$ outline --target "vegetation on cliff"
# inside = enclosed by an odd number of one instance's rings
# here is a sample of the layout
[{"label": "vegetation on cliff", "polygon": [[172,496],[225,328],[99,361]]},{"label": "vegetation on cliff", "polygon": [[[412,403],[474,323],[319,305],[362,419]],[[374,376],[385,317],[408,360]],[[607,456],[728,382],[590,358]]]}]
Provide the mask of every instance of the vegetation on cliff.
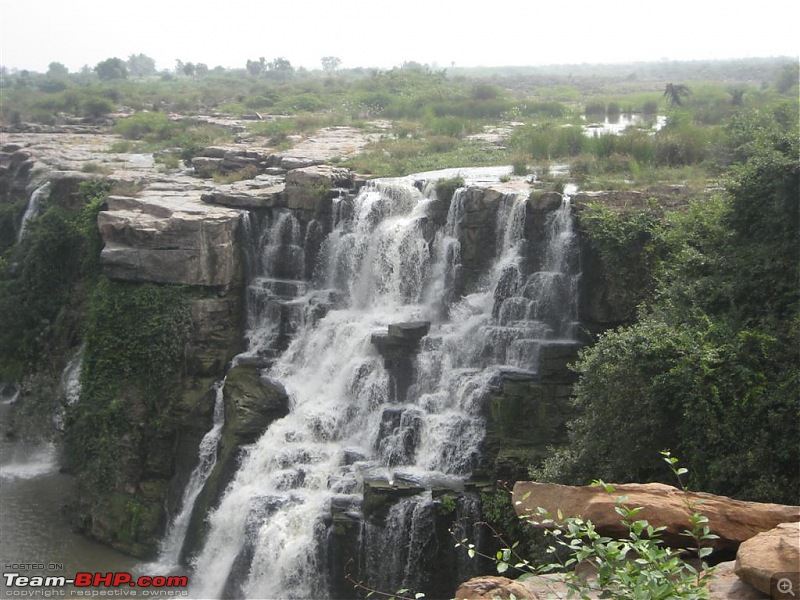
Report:
[{"label": "vegetation on cliff", "polygon": [[[800,470],[796,455],[800,410],[797,340],[800,333],[800,267],[797,260],[800,231],[797,199],[800,195],[800,166],[798,162],[797,113],[780,107],[774,111],[738,115],[728,126],[729,154],[734,161],[725,180],[725,192],[681,210],[666,212],[659,222],[639,216],[606,215],[585,221],[590,236],[607,257],[610,273],[624,285],[630,277],[650,276],[655,286],[644,294],[636,323],[608,332],[584,351],[576,369],[581,376],[575,388],[576,419],[571,424],[569,444],[534,474],[565,482],[584,483],[594,477],[621,482],[659,480],[658,464],[651,459],[653,448],[669,448],[684,457],[692,472],[691,486],[696,489],[748,499],[794,503],[800,494]],[[629,239],[646,239],[645,248],[661,247],[659,260],[638,262],[642,255],[621,253]],[[628,230],[638,224],[638,238]]]}]

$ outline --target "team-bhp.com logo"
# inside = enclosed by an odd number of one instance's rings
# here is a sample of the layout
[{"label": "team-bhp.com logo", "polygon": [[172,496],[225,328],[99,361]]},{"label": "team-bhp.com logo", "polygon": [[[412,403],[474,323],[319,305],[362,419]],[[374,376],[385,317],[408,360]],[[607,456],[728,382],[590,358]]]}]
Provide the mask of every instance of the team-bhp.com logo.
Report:
[{"label": "team-bhp.com logo", "polygon": [[[46,588],[51,590],[71,586],[75,588],[88,588],[84,590],[73,590],[73,592],[85,591],[86,593],[70,594],[91,596],[108,594],[98,594],[96,588],[119,588],[127,590],[131,588],[141,588],[141,595],[163,596],[165,591],[187,588],[189,579],[185,576],[141,576],[135,577],[129,572],[110,572],[106,573],[94,572],[79,572],[70,578],[63,576],[42,576],[3,572],[7,596],[27,596],[31,597],[43,594],[27,593],[14,593],[23,590],[32,592],[36,589],[42,590]],[[138,595],[131,590],[132,593],[123,595]]]}]

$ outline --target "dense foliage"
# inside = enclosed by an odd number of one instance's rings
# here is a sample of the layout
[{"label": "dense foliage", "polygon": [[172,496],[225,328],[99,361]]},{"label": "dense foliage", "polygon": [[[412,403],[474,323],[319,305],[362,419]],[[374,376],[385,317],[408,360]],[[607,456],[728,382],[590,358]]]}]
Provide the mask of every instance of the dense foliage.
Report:
[{"label": "dense foliage", "polygon": [[77,334],[81,317],[79,308],[85,297],[86,283],[98,274],[98,257],[101,244],[95,223],[97,213],[103,204],[108,186],[99,180],[82,183],[81,194],[84,204],[80,211],[67,210],[51,199],[46,199],[43,203],[41,216],[32,220],[19,245],[8,247],[0,259],[0,312],[3,316],[3,325],[0,329],[0,379],[7,381],[19,381],[25,373],[33,371],[33,365],[47,364],[53,354],[57,354],[72,345]]},{"label": "dense foliage", "polygon": [[[691,465],[693,488],[749,499],[795,503],[800,495],[800,465],[797,460],[797,444],[800,437],[800,364],[797,347],[800,331],[800,300],[799,223],[800,167],[798,160],[797,116],[780,109],[772,114],[755,113],[740,116],[729,125],[730,153],[736,160],[727,177],[725,193],[664,217],[661,234],[670,254],[652,270],[658,285],[641,306],[637,323],[608,332],[584,352],[576,368],[581,377],[575,389],[576,418],[571,425],[570,444],[536,474],[578,484],[598,475],[612,481],[657,480],[660,476],[651,450],[670,447]],[[644,234],[651,225],[647,220],[641,229]]]},{"label": "dense foliage", "polygon": [[71,464],[87,483],[97,485],[113,483],[119,475],[120,445],[138,445],[140,436],[153,434],[159,429],[149,420],[163,418],[165,410],[176,394],[183,362],[183,349],[188,333],[189,321],[186,290],[179,286],[114,282],[102,277],[95,286],[89,300],[84,335],[86,348],[81,376],[81,400],[68,411],[67,443]]}]

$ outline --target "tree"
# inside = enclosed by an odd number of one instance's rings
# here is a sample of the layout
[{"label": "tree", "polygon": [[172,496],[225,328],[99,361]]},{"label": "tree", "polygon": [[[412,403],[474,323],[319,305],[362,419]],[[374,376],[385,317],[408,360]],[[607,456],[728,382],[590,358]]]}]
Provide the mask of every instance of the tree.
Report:
[{"label": "tree", "polygon": [[207,64],[203,63],[195,63],[195,76],[202,77],[208,74],[210,70]]},{"label": "tree", "polygon": [[196,68],[193,62],[189,62],[184,64],[183,63],[182,71],[186,76],[190,77],[194,77],[196,73]]},{"label": "tree", "polygon": [[290,78],[294,73],[294,69],[289,60],[284,57],[277,57],[267,64],[267,75],[272,78],[282,80]]},{"label": "tree", "polygon": [[332,72],[337,70],[340,66],[342,61],[338,57],[330,56],[326,56],[321,59],[322,66],[324,71],[328,72]]},{"label": "tree", "polygon": [[94,69],[100,79],[105,80],[126,79],[128,75],[128,72],[126,64],[122,59],[116,57],[103,60],[95,66]]},{"label": "tree", "polygon": [[744,104],[743,97],[746,91],[744,88],[732,88],[728,90],[731,97],[731,103],[736,106],[740,106]]},{"label": "tree", "polygon": [[69,71],[67,67],[61,63],[57,62],[51,62],[48,66],[47,76],[54,78],[63,78],[67,76]]},{"label": "tree", "polygon": [[691,93],[690,89],[685,84],[678,84],[668,83],[665,88],[664,97],[667,97],[671,105],[676,106],[682,106],[682,97],[688,97]]},{"label": "tree", "polygon": [[155,60],[144,54],[141,53],[136,55],[130,55],[126,64],[130,74],[134,77],[145,77],[153,75],[156,73],[156,69]]},{"label": "tree", "polygon": [[262,56],[256,61],[247,59],[246,68],[249,74],[255,76],[263,75],[266,71],[266,59]]}]

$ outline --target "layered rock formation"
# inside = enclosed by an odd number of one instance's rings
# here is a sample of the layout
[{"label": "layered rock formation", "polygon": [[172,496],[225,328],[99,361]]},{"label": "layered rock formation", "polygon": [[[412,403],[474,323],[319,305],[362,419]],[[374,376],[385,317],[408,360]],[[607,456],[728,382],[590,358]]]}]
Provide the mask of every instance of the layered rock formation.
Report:
[{"label": "layered rock formation", "polygon": [[240,282],[242,274],[241,252],[236,244],[240,215],[236,210],[209,206],[201,202],[198,194],[188,194],[154,197],[154,191],[145,196],[136,198],[116,196],[108,197],[108,209],[98,214],[98,225],[105,244],[101,254],[104,273],[113,279],[227,288],[233,287]]}]

